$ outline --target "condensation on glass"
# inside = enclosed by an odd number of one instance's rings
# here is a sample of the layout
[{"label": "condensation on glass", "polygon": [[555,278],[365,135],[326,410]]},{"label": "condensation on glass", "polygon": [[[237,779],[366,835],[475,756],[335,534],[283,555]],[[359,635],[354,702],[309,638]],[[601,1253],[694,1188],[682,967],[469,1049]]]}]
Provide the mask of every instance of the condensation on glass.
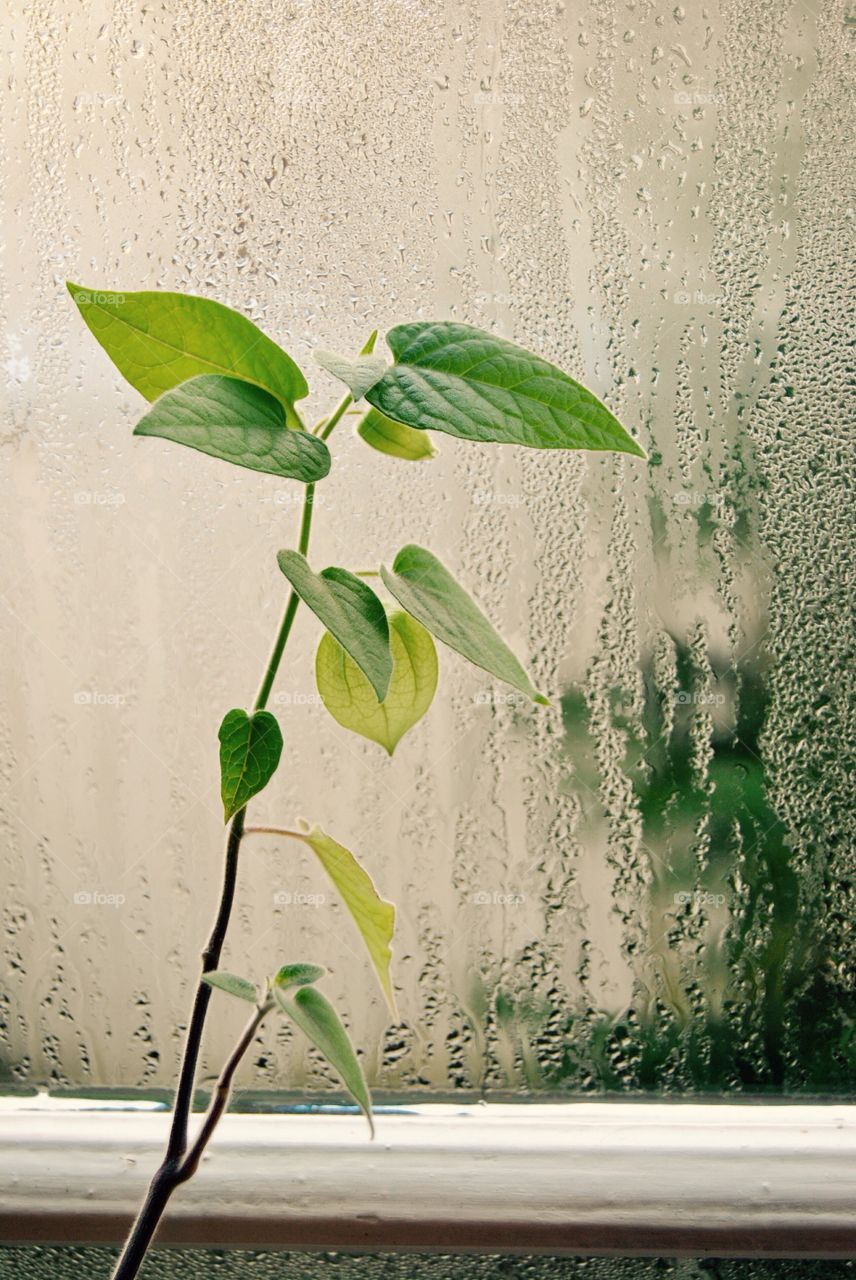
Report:
[{"label": "condensation on glass", "polygon": [[[290,960],[325,960],[374,1085],[387,1091],[851,1090],[856,1066],[852,725],[853,441],[844,413],[852,303],[849,71],[856,33],[845,5],[731,0],[714,7],[644,0],[462,5],[241,0],[147,7],[15,2],[10,16],[5,195],[2,565],[2,1080],[9,1085],[161,1087],[170,1083],[221,868],[216,729],[225,710],[251,700],[286,593],[274,552],[295,539],[300,487],[130,435],[141,405],[85,331],[62,286],[67,276],[98,289],[180,288],[218,298],[246,312],[311,371],[313,345],[357,351],[373,328],[421,317],[453,317],[523,341],[598,389],[648,447],[651,461],[472,446],[442,437],[437,460],[415,466],[372,454],[350,429],[334,437],[334,470],[318,491],[312,562],[367,569],[412,539],[430,547],[472,588],[554,701],[536,709],[444,652],[437,705],[388,762],[380,749],[345,735],[318,705],[311,669],[318,630],[304,613],[272,701],[285,733],[284,767],[252,810],[265,823],[312,819],[360,854],[399,911],[395,965],[400,1021],[391,1026],[352,928],[308,853],[269,838],[246,842],[226,966],[259,977]],[[247,1088],[318,1088],[330,1079],[302,1042],[269,1026],[240,1078]],[[217,1071],[244,1015],[218,996],[204,1072]],[[308,412],[321,414],[339,393],[318,370]]]}]

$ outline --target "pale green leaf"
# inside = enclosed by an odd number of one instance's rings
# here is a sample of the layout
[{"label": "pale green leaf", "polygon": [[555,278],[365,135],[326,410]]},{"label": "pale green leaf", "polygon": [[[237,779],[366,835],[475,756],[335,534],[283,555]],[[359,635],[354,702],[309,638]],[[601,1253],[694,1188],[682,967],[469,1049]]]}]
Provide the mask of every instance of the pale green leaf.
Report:
[{"label": "pale green leaf", "polygon": [[316,349],[313,353],[316,363],[348,387],[355,402],[361,400],[369,389],[383,376],[388,364],[387,358],[372,354],[362,354],[355,358],[348,357],[325,349]]},{"label": "pale green leaf", "polygon": [[345,903],[363,939],[391,1011],[396,1012],[390,973],[391,950],[390,945],[394,931],[395,907],[381,898],[371,878],[351,852],[315,825],[299,836],[315,853]]},{"label": "pale green leaf", "polygon": [[410,615],[396,610],[389,618],[393,670],[386,697],[380,702],[365,676],[328,631],[324,633],[316,655],[316,679],[318,689],[328,711],[340,725],[383,746],[390,756],[404,734],[419,721],[429,708],[437,686],[438,665],[435,646],[429,632]]},{"label": "pale green leaf", "polygon": [[515,443],[534,448],[608,450],[647,456],[608,409],[591,392],[556,367],[519,346],[468,325],[448,322],[418,322],[396,326],[385,337],[396,361],[366,395],[369,402],[388,417],[417,429],[434,429],[471,441]]},{"label": "pale green leaf", "polygon": [[362,1069],[347,1033],[337,1013],[325,996],[313,986],[301,986],[293,995],[275,986],[273,992],[278,1005],[296,1024],[340,1076],[347,1090],[365,1114],[373,1137],[374,1133],[371,1099]]},{"label": "pale green leaf", "polygon": [[330,471],[330,454],[324,442],[306,432],[286,430],[283,407],[279,401],[256,385],[220,375],[201,375],[163,393],[135,427],[134,435],[164,438],[243,467],[308,483],[321,479]]},{"label": "pale green leaf", "polygon": [[327,970],[321,966],[309,963],[294,963],[280,967],[273,980],[273,984],[284,990],[296,986],[311,984],[323,978],[326,974]]},{"label": "pale green leaf", "polygon": [[250,717],[243,709],[232,709],[224,718],[219,730],[221,781],[221,795],[224,807],[224,818],[226,822],[265,787],[277,768],[283,747],[282,735],[276,718],[268,711],[256,711]]},{"label": "pale green leaf", "polygon": [[388,418],[377,409],[371,409],[360,421],[357,429],[359,436],[374,449],[389,456],[411,461],[419,461],[429,459],[437,454],[428,434],[424,431],[412,428]]},{"label": "pale green leaf", "polygon": [[255,984],[239,976],[223,971],[210,971],[202,976],[202,981],[211,987],[219,989],[235,997],[251,1003],[256,1003],[258,998],[258,992]]},{"label": "pale green leaf", "polygon": [[87,326],[128,381],[150,402],[176,385],[202,374],[228,374],[262,387],[289,408],[308,393],[305,378],[293,360],[247,318],[228,307],[207,298],[166,291],[122,292],[90,289],[68,282],[67,286]]},{"label": "pale green leaf", "polygon": [[278,553],[278,565],[296,592],[334,636],[369,680],[379,699],[385,697],[392,670],[388,623],[383,604],[369,586],[353,574],[343,569],[330,567],[315,575],[304,557],[296,551],[284,550]]},{"label": "pale green leaf", "polygon": [[536,702],[547,705],[547,700],[535,690],[525,670],[472,598],[455,580],[442,563],[431,552],[409,544],[398,553],[391,571],[381,568],[382,580],[399,604],[441,641],[479,667],[521,691]]}]

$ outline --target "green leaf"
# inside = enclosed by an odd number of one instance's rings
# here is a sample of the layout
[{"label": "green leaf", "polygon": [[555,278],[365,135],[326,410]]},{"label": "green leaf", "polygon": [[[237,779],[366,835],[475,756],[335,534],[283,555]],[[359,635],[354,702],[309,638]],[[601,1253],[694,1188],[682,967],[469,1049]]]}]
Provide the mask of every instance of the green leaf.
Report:
[{"label": "green leaf", "polygon": [[390,945],[394,930],[395,906],[381,898],[371,878],[352,853],[316,826],[299,836],[314,852],[344,901],[362,936],[391,1011],[395,1014],[395,1004],[389,969],[391,958]]},{"label": "green leaf", "polygon": [[224,971],[212,971],[202,975],[202,981],[212,988],[220,989],[233,996],[251,1003],[257,1003],[258,994],[256,985],[245,979]]},{"label": "green leaf", "polygon": [[460,586],[445,567],[431,552],[414,545],[408,545],[398,553],[391,571],[381,568],[382,580],[399,604],[441,641],[479,667],[521,691],[536,702],[549,706],[548,700],[536,691],[524,669],[471,597]]},{"label": "green leaf", "polygon": [[383,605],[375,593],[359,578],[344,569],[329,567],[316,576],[301,553],[284,549],[278,553],[278,565],[296,592],[334,636],[366,676],[380,699],[386,695],[392,670],[388,622]]},{"label": "green leaf", "polygon": [[367,679],[334,638],[326,631],[316,654],[316,679],[319,692],[328,711],[340,725],[383,746],[390,756],[404,734],[421,719],[428,709],[436,692],[438,669],[436,650],[429,632],[410,615],[397,610],[389,618],[393,670],[386,697],[380,702]]},{"label": "green leaf", "polygon": [[551,364],[516,345],[468,325],[445,322],[418,322],[394,327],[385,337],[396,361],[367,393],[368,402],[387,416],[414,428],[438,430],[467,440],[513,443],[540,449],[612,450],[647,456],[606,407],[588,390]]},{"label": "green leaf", "polygon": [[309,963],[294,963],[280,968],[273,980],[273,984],[284,990],[291,987],[311,984],[326,976],[327,970],[321,966]]},{"label": "green leaf", "polygon": [[227,821],[265,787],[277,768],[283,747],[282,735],[276,718],[268,711],[256,711],[250,717],[243,709],[233,709],[226,714],[219,729],[221,781],[221,794],[224,807],[224,820]]},{"label": "green leaf", "polygon": [[354,359],[337,353],[323,349],[316,349],[313,353],[316,363],[348,387],[355,402],[361,400],[369,389],[383,376],[388,364],[386,357],[372,354],[362,354]]},{"label": "green leaf", "polygon": [[67,286],[87,326],[126,379],[149,401],[194,376],[217,373],[232,375],[263,388],[289,408],[308,393],[305,378],[293,360],[243,315],[217,302],[193,295],[162,291],[121,293],[93,290],[68,282]]},{"label": "green leaf", "polygon": [[306,432],[286,429],[283,407],[279,401],[256,385],[220,375],[200,375],[164,393],[134,428],[134,435],[164,438],[243,467],[308,483],[321,479],[330,471],[330,454],[324,442]]},{"label": "green leaf", "polygon": [[374,1133],[371,1099],[362,1069],[347,1033],[334,1008],[322,993],[312,986],[303,986],[292,997],[274,986],[274,996],[281,1009],[292,1019],[340,1076],[347,1090],[365,1114],[373,1137]]},{"label": "green leaf", "polygon": [[390,419],[373,407],[361,420],[357,429],[359,436],[369,445],[380,452],[398,458],[411,461],[418,461],[434,457],[437,452],[426,433]]}]

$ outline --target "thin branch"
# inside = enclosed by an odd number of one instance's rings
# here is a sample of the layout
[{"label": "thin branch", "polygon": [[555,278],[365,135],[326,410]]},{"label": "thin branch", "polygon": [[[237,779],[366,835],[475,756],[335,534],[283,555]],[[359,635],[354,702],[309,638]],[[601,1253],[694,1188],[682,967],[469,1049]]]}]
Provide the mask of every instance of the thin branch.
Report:
[{"label": "thin branch", "polygon": [[256,835],[265,834],[286,837],[306,842],[306,834],[288,829],[271,826],[252,826],[245,828],[244,835]]},{"label": "thin branch", "polygon": [[257,1008],[221,1072],[205,1118],[197,1136],[184,1159],[176,1176],[176,1185],[184,1182],[196,1172],[201,1158],[220,1119],[227,1108],[234,1076],[242,1059],[249,1048],[264,1017],[273,1007],[270,1003]]}]

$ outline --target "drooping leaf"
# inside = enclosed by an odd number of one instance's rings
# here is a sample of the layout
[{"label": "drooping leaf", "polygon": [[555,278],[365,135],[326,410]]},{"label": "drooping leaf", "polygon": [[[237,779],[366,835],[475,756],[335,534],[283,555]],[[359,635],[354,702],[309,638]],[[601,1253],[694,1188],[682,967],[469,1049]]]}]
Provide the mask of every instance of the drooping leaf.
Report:
[{"label": "drooping leaf", "polygon": [[126,379],[150,402],[176,385],[202,374],[229,374],[262,387],[288,407],[309,393],[305,378],[293,360],[247,318],[228,307],[207,298],[168,291],[110,292],[88,289],[68,281],[67,287],[88,327]]},{"label": "drooping leaf", "polygon": [[311,483],[325,477],[330,468],[330,454],[323,441],[306,432],[286,429],[283,408],[279,401],[256,385],[220,375],[200,375],[164,393],[134,428],[134,435],[164,438],[249,469]]},{"label": "drooping leaf", "polygon": [[373,1137],[374,1133],[371,1099],[362,1069],[347,1033],[336,1011],[324,995],[313,986],[302,986],[292,995],[275,986],[273,992],[278,1005],[296,1024],[340,1076],[346,1088],[366,1116]]},{"label": "drooping leaf", "polygon": [[348,387],[355,402],[361,400],[369,389],[383,376],[388,364],[387,358],[372,354],[362,354],[355,358],[348,357],[325,349],[316,349],[313,353],[316,363]]},{"label": "drooping leaf", "polygon": [[255,984],[243,978],[225,971],[210,971],[202,976],[202,981],[213,988],[220,989],[233,996],[251,1003],[256,1003],[258,996],[257,988]]},{"label": "drooping leaf", "polygon": [[324,633],[316,655],[316,680],[318,689],[328,711],[340,725],[383,746],[390,756],[404,734],[422,718],[432,702],[437,684],[438,666],[435,646],[429,632],[408,613],[396,610],[389,618],[393,670],[386,697],[380,702],[367,679],[328,631]]},{"label": "drooping leaf", "polygon": [[391,950],[390,945],[394,931],[395,907],[381,898],[371,878],[351,852],[332,838],[316,825],[299,836],[315,853],[345,903],[363,939],[391,1011],[396,1012],[390,973]]},{"label": "drooping leaf", "polygon": [[243,709],[233,709],[227,713],[221,724],[218,736],[220,744],[221,792],[224,809],[224,820],[227,821],[265,787],[277,768],[283,747],[282,735],[276,718],[268,711],[256,711],[250,717]]},{"label": "drooping leaf", "polygon": [[512,343],[468,325],[446,322],[418,322],[396,326],[385,337],[396,361],[367,393],[368,402],[389,417],[412,427],[442,431],[466,440],[515,443],[534,448],[608,450],[647,456],[608,409],[593,394],[555,366]]},{"label": "drooping leaf", "polygon": [[278,553],[278,565],[296,592],[334,636],[369,680],[378,697],[382,699],[386,694],[392,670],[388,622],[382,602],[367,584],[353,574],[343,569],[330,567],[315,575],[304,556],[295,551],[284,550]]},{"label": "drooping leaf", "polygon": [[359,436],[374,449],[389,456],[411,461],[418,461],[433,458],[437,452],[426,432],[405,425],[389,418],[373,407],[361,420],[357,429]]},{"label": "drooping leaf", "polygon": [[536,691],[524,669],[472,598],[455,580],[442,563],[428,550],[409,544],[398,553],[391,571],[381,568],[382,580],[399,604],[437,638],[477,666],[521,691],[536,702],[547,706],[549,701]]},{"label": "drooping leaf", "polygon": [[309,963],[296,963],[283,966],[279,969],[273,980],[274,984],[283,990],[293,987],[311,984],[323,978],[326,974],[327,970],[321,966]]}]

